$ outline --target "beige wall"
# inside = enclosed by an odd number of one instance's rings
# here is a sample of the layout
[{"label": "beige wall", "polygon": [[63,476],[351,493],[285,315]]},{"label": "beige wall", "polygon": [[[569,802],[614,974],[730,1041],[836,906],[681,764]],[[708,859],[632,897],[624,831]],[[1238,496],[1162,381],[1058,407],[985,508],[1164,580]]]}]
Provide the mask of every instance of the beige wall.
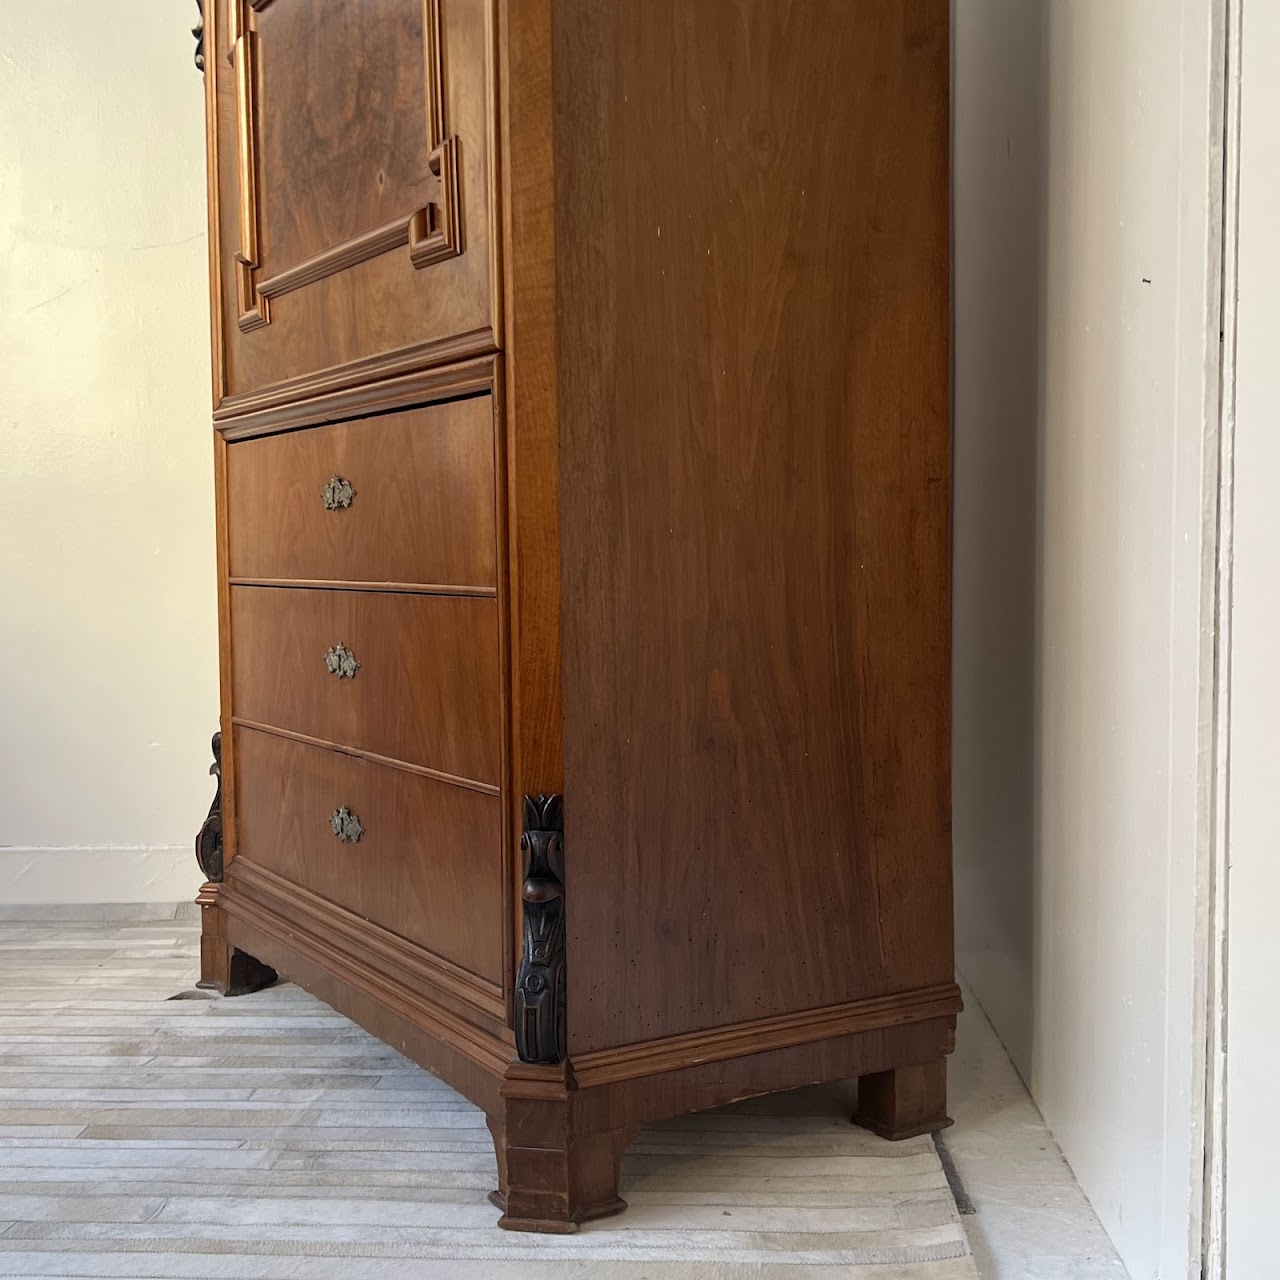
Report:
[{"label": "beige wall", "polygon": [[0,902],[175,899],[195,893],[192,838],[212,795],[207,744],[217,718],[215,609],[201,83],[192,63],[194,4],[155,0],[106,5],[74,0],[41,0],[40,4],[0,3],[0,570],[4,657],[0,664]]},{"label": "beige wall", "polygon": [[1280,898],[1280,618],[1280,328],[1276,307],[1280,289],[1280,174],[1276,161],[1276,134],[1280,113],[1280,7],[1268,0],[1246,0],[1241,27],[1237,342],[1234,454],[1234,526],[1230,669],[1229,914],[1226,1128],[1226,1275],[1232,1280],[1273,1280],[1277,1273],[1276,1208],[1280,1193],[1275,1137],[1275,1074],[1280,1045],[1280,961],[1277,957],[1276,908]]},{"label": "beige wall", "polygon": [[1217,232],[1221,176],[1214,150],[1221,85],[1217,0],[955,0],[956,408],[955,693],[955,817],[959,959],[1134,1278],[1187,1277],[1197,1222],[1202,1049],[1197,1028],[1200,885],[1206,805],[1200,798],[1211,674],[1212,539],[1204,525],[1216,416]]}]

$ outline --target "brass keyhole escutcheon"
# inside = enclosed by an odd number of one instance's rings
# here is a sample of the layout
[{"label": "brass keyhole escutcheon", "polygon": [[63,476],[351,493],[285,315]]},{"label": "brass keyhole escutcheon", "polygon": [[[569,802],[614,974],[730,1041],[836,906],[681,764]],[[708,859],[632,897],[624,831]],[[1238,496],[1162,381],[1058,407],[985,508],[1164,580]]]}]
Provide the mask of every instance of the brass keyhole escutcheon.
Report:
[{"label": "brass keyhole escutcheon", "polygon": [[325,509],[333,511],[350,507],[356,492],[349,481],[334,474],[322,490],[322,499]]},{"label": "brass keyhole escutcheon", "polygon": [[331,647],[325,652],[324,659],[328,671],[340,679],[353,679],[361,665],[355,657],[354,653],[341,643]]},{"label": "brass keyhole escutcheon", "polygon": [[347,806],[342,805],[330,815],[330,825],[334,835],[341,843],[358,843],[365,830],[359,819]]}]

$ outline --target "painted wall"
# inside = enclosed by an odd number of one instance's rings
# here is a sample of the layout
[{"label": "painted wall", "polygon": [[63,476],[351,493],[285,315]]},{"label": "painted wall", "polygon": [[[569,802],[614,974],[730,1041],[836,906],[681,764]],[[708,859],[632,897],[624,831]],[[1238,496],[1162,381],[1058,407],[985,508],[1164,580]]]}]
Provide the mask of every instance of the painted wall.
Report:
[{"label": "painted wall", "polygon": [[990,1015],[1134,1279],[1186,1277],[1197,1213],[1195,959],[1202,707],[1211,634],[1202,624],[1210,598],[1212,544],[1202,533],[1207,404],[1216,400],[1216,223],[1221,177],[1212,156],[1221,51],[1213,0],[957,0],[955,42],[956,437],[955,810],[959,965]]},{"label": "painted wall", "polygon": [[165,900],[191,897],[198,886],[191,841],[211,799],[209,737],[217,722],[216,631],[201,83],[192,62],[195,4],[156,0],[107,5],[71,0],[43,0],[38,4],[0,3],[0,467],[0,612],[5,655],[0,665],[0,902]]},{"label": "painted wall", "polygon": [[1280,963],[1277,958],[1276,904],[1280,901],[1280,754],[1275,741],[1280,717],[1280,369],[1280,323],[1275,306],[1280,292],[1280,176],[1276,163],[1276,123],[1280,116],[1280,7],[1267,0],[1245,0],[1241,27],[1237,342],[1235,394],[1234,537],[1230,657],[1229,930],[1227,1013],[1226,1275],[1232,1280],[1271,1280],[1277,1273],[1275,1233],[1280,1180],[1275,1141],[1275,1067],[1280,1045]]}]

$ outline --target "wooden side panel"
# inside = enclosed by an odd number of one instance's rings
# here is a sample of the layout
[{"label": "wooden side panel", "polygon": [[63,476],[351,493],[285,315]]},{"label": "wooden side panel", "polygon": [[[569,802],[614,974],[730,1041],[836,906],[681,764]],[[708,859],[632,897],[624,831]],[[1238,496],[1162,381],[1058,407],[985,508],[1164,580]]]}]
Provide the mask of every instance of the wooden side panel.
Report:
[{"label": "wooden side panel", "polygon": [[497,601],[357,591],[232,587],[231,613],[238,660],[234,675],[235,716],[434,770],[498,790],[501,782],[501,721]]},{"label": "wooden side panel", "polygon": [[564,680],[569,1053],[949,982],[952,974],[949,761],[949,435],[948,0],[744,0],[731,4],[555,0],[553,41]]},{"label": "wooden side panel", "polygon": [[496,348],[499,317],[494,148],[495,105],[492,0],[208,0],[215,12],[205,64],[213,83],[218,229],[215,407],[222,416],[313,395],[317,388],[356,384]]}]

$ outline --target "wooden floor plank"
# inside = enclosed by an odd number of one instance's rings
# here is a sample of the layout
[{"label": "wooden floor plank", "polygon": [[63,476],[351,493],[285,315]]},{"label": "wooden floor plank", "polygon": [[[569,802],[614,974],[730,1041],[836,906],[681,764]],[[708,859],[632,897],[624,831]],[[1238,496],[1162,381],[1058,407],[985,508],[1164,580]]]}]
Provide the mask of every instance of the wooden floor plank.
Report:
[{"label": "wooden floor plank", "polygon": [[845,1280],[976,1280],[934,1146],[925,1138],[894,1146],[848,1124],[851,1100],[839,1089],[792,1095],[652,1126],[637,1139],[623,1165],[629,1212],[566,1238],[503,1233],[485,1196],[497,1180],[493,1149],[483,1115],[452,1090],[301,991],[286,984],[231,1001],[194,990],[199,925],[188,919],[50,919],[7,922],[0,940],[0,1276],[206,1280],[409,1280],[795,1280],[806,1275]]}]

